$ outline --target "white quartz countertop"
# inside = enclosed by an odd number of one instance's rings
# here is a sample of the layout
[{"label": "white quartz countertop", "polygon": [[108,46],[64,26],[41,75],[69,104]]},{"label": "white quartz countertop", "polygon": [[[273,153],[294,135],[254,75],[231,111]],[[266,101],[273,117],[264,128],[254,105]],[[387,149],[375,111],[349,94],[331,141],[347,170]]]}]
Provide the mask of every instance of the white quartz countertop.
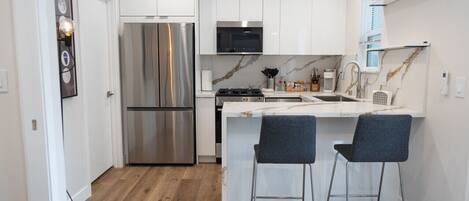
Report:
[{"label": "white quartz countertop", "polygon": [[319,118],[324,117],[357,117],[362,114],[408,114],[416,118],[426,117],[424,113],[401,106],[390,106],[376,105],[369,102],[304,102],[300,103],[284,102],[225,102],[223,108],[223,117],[259,117],[265,115],[314,115]]}]

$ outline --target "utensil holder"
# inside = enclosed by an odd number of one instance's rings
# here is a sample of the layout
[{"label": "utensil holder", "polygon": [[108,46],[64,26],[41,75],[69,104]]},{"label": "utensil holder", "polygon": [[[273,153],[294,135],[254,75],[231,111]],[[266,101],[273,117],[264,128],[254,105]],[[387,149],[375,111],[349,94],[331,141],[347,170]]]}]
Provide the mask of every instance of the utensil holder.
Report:
[{"label": "utensil holder", "polygon": [[267,87],[268,89],[272,89],[275,90],[275,78],[268,78],[267,81]]}]

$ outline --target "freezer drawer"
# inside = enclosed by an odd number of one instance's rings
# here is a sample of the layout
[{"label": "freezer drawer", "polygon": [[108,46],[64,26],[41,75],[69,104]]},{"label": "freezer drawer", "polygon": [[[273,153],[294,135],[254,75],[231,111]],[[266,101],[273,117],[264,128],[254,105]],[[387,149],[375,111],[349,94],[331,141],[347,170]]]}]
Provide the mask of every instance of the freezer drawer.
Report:
[{"label": "freezer drawer", "polygon": [[127,139],[127,162],[130,164],[195,164],[195,152],[193,110],[187,111],[127,111],[127,131],[126,135]]}]

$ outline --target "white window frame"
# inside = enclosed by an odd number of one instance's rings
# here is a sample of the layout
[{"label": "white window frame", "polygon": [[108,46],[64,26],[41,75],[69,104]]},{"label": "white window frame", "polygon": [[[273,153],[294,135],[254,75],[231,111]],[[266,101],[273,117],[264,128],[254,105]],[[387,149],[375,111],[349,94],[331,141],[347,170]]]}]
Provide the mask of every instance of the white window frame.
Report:
[{"label": "white window frame", "polygon": [[[380,70],[381,62],[378,58],[378,66],[368,66],[368,45],[371,44],[368,40],[369,36],[370,37],[381,35],[381,39],[383,35],[383,30],[382,28],[371,30],[370,29],[372,21],[372,16],[371,9],[373,9],[369,6],[371,2],[370,0],[362,0],[361,31],[361,35],[359,47],[360,48],[358,58],[363,67],[361,71],[369,73],[378,73]],[[379,45],[381,45],[381,41],[378,41]]]}]

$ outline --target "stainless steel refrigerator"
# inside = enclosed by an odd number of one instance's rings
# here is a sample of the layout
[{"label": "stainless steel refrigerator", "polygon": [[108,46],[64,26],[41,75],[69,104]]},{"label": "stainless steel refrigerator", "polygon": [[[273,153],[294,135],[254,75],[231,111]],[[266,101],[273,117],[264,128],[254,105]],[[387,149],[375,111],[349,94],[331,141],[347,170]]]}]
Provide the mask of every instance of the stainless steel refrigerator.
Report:
[{"label": "stainless steel refrigerator", "polygon": [[127,164],[195,164],[194,99],[194,23],[127,23],[122,25],[120,36],[121,75],[125,153]]}]

